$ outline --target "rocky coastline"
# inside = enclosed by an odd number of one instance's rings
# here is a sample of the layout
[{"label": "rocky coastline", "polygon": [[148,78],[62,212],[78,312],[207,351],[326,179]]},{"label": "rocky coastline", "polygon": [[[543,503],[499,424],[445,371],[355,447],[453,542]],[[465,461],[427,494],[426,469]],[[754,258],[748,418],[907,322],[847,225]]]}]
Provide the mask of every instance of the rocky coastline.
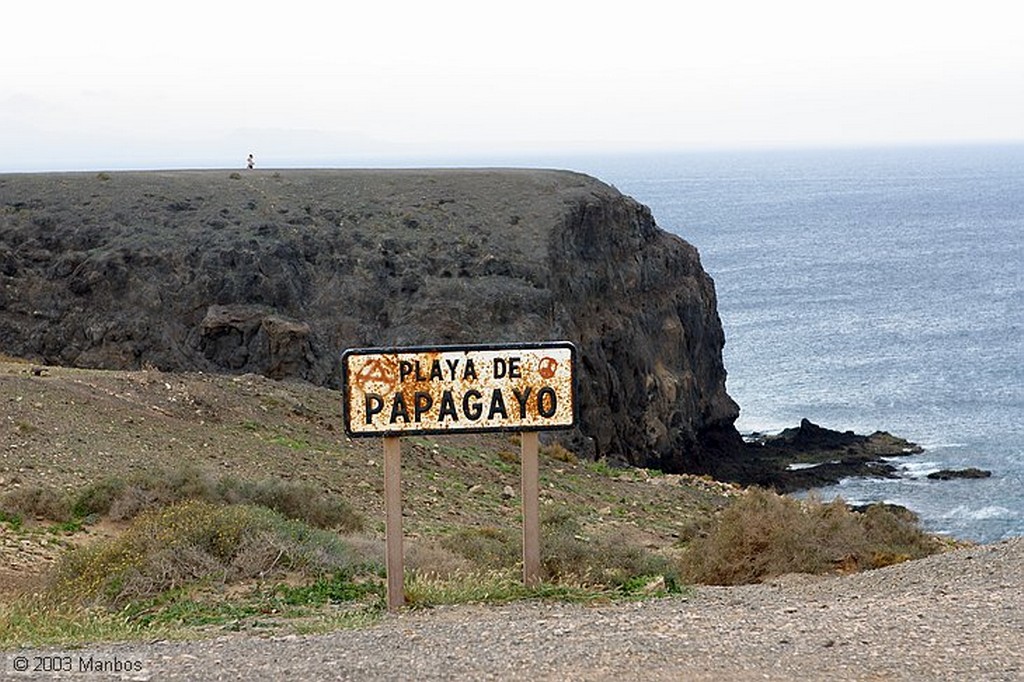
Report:
[{"label": "rocky coastline", "polygon": [[[884,431],[864,435],[822,427],[804,418],[799,425],[776,434],[753,433],[744,435],[744,449],[736,456],[721,459],[707,472],[717,479],[746,486],[770,488],[782,493],[804,492],[836,484],[847,478],[901,478],[900,468],[893,460],[925,452],[920,445]],[[991,476],[993,472],[975,467],[944,469],[926,475],[928,479],[941,482],[962,479],[983,479]],[[903,506],[889,503],[885,505],[915,518],[916,514]],[[861,511],[869,505],[852,506]]]},{"label": "rocky coastline", "polygon": [[780,492],[792,492],[830,485],[850,477],[899,478],[898,467],[889,460],[924,452],[920,445],[883,431],[865,435],[822,427],[804,418],[799,425],[776,434],[755,433],[744,436],[744,447],[737,455],[717,460],[707,473],[717,478],[740,484],[772,488]]}]

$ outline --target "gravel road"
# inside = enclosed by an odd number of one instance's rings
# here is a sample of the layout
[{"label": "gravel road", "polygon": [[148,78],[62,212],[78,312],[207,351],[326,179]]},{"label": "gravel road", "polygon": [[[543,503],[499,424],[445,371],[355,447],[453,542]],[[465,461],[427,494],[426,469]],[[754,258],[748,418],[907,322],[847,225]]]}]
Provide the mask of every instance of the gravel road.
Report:
[{"label": "gravel road", "polygon": [[[374,627],[319,636],[268,638],[234,636],[198,642],[164,642],[105,645],[60,652],[0,651],[4,679],[257,680],[300,679],[343,680],[946,680],[1024,680],[1024,537],[996,544],[969,548],[875,571],[835,578],[791,576],[767,584],[728,588],[702,587],[689,597],[593,607],[552,603],[449,607],[391,615]],[[15,667],[53,653],[68,658],[75,668],[70,674],[17,674]],[[133,669],[99,676],[78,671],[90,661],[110,666],[116,661]]]}]

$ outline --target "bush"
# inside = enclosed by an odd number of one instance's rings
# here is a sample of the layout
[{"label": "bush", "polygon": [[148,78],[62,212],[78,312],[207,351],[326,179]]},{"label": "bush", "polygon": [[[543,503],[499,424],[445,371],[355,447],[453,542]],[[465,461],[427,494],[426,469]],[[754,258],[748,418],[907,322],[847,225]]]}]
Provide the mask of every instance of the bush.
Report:
[{"label": "bush", "polygon": [[553,460],[562,462],[573,465],[579,462],[578,457],[561,444],[556,442],[540,447],[540,454],[541,454]]},{"label": "bush", "polygon": [[110,478],[89,485],[74,497],[71,507],[73,514],[81,518],[93,515],[107,515],[117,500],[125,495],[125,491],[128,486],[122,479]]},{"label": "bush", "polygon": [[115,520],[129,520],[148,510],[160,508],[187,500],[200,500],[215,504],[245,504],[260,505],[279,512],[289,518],[302,521],[316,527],[336,529],[342,532],[355,532],[362,528],[362,519],[344,499],[326,494],[310,484],[267,479],[254,482],[227,477],[216,480],[198,468],[185,467],[169,471],[158,470],[136,475],[129,479],[109,478],[87,486],[71,502],[72,513],[80,518],[92,515],[106,515]]},{"label": "bush", "polygon": [[129,520],[148,510],[166,506],[188,499],[195,499],[216,502],[216,483],[197,467],[184,467],[172,470],[156,470],[136,474],[129,479],[111,478],[103,479],[86,487],[75,497],[72,507],[81,516],[94,515],[106,515],[115,520]]},{"label": "bush", "polygon": [[681,563],[683,577],[689,581],[709,584],[730,585],[758,582],[785,573],[822,573],[837,570],[869,569],[934,553],[938,548],[937,542],[918,528],[914,522],[880,505],[873,505],[864,513],[852,512],[840,498],[826,504],[815,498],[802,501],[753,487],[745,494],[735,499],[721,513],[706,536],[696,538],[688,546]]},{"label": "bush", "polygon": [[[671,591],[678,583],[678,570],[668,558],[654,553],[619,534],[586,535],[577,519],[567,510],[560,508],[547,512],[541,522],[541,566],[547,580],[559,584],[608,588],[628,593],[659,580]],[[519,532],[495,527],[485,527],[460,531],[442,541],[444,548],[473,562],[479,572],[508,571],[521,564],[521,536]],[[423,565],[418,572],[425,574],[444,574],[442,570],[431,570],[430,565]]]},{"label": "bush", "polygon": [[669,559],[631,541],[622,533],[586,535],[577,520],[566,510],[558,509],[547,514],[542,522],[541,564],[549,579],[561,582],[574,582],[607,586],[629,593],[657,579],[662,581],[671,592],[678,584],[678,570]]},{"label": "bush", "polygon": [[343,532],[355,532],[363,528],[363,520],[344,499],[326,494],[311,484],[268,479],[257,482],[248,482],[227,478],[221,480],[216,489],[217,498],[226,502],[256,504],[272,509],[289,518],[299,520],[316,527],[333,529]]},{"label": "bush", "polygon": [[15,531],[20,531],[23,525],[23,520],[20,514],[8,512],[0,508],[0,523],[8,524],[11,529]]},{"label": "bush", "polygon": [[72,516],[72,509],[66,495],[52,489],[39,487],[20,487],[5,493],[0,500],[0,509],[6,517],[27,519],[36,518],[59,522],[64,522],[70,520]]},{"label": "bush", "polygon": [[[520,535],[510,530],[486,525],[485,527],[461,529],[452,535],[442,540],[442,547],[473,562],[479,568],[491,570],[513,568],[521,558]],[[429,566],[424,566],[425,571],[430,572]]]},{"label": "bush", "polygon": [[408,573],[423,578],[428,578],[444,580],[471,573],[474,569],[474,563],[464,555],[457,553],[447,547],[429,542],[414,541],[406,544],[404,552],[404,565]]},{"label": "bush", "polygon": [[221,584],[254,578],[265,578],[285,571],[320,576],[351,568],[358,561],[351,549],[335,535],[286,518],[265,508],[246,505],[218,505],[192,500],[142,514],[118,537],[68,551],[57,564],[49,582],[48,593],[59,601],[70,600],[119,607],[129,602],[153,598],[167,591],[201,582]]}]

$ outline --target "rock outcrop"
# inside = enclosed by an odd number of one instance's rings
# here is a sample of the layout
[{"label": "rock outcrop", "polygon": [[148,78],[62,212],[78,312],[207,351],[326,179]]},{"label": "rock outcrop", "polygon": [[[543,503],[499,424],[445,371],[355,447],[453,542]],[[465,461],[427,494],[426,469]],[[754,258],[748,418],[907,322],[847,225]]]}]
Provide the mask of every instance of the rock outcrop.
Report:
[{"label": "rock outcrop", "polygon": [[852,431],[838,431],[822,427],[805,418],[797,427],[786,429],[775,435],[754,434],[746,437],[745,448],[735,456],[728,455],[714,459],[707,471],[717,478],[742,484],[773,488],[780,493],[831,485],[849,477],[899,478],[898,468],[891,463],[892,459],[922,453],[923,447],[881,430],[868,435],[857,434]]},{"label": "rock outcrop", "polygon": [[975,467],[969,467],[962,469],[944,469],[934,472],[928,473],[927,478],[933,480],[947,481],[961,479],[977,479],[988,478],[992,476],[992,472]]},{"label": "rock outcrop", "polygon": [[151,366],[167,371],[253,372],[337,387],[339,354],[348,347],[555,340],[566,339],[579,345],[581,427],[572,439],[591,454],[672,471],[703,469],[718,452],[743,447],[733,425],[739,409],[726,393],[722,335],[713,285],[692,245],[659,229],[648,209],[593,178],[569,172],[520,170],[326,171],[198,171],[0,175],[0,352],[42,363],[121,369]]}]

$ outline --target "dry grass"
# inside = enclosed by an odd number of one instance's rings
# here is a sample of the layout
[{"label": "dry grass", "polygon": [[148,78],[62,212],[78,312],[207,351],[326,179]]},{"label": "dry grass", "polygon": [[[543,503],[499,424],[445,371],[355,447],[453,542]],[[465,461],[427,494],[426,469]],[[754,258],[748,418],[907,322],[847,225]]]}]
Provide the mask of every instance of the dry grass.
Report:
[{"label": "dry grass", "polygon": [[[678,585],[678,570],[671,559],[648,549],[618,533],[587,533],[578,519],[562,508],[545,512],[541,526],[541,565],[545,580],[551,584],[581,586],[632,593],[636,588],[658,581],[670,591]],[[453,555],[471,561],[477,572],[512,571],[521,561],[521,539],[519,531],[493,527],[460,530],[443,541],[444,554],[437,555],[447,560],[439,566],[421,562],[418,573],[433,575],[455,574],[466,570],[447,557]]]},{"label": "dry grass", "polygon": [[932,554],[940,548],[937,539],[922,532],[914,521],[896,513],[881,505],[874,505],[862,513],[851,511],[840,498],[826,504],[813,497],[803,501],[754,487],[735,500],[721,512],[708,533],[691,541],[682,559],[682,575],[685,580],[698,583],[728,585],[752,583],[787,573],[824,573],[839,570],[859,570],[875,568]]},{"label": "dry grass", "polygon": [[580,461],[576,455],[558,442],[545,445],[540,448],[540,454],[552,460],[563,462],[570,464],[576,464]]}]

